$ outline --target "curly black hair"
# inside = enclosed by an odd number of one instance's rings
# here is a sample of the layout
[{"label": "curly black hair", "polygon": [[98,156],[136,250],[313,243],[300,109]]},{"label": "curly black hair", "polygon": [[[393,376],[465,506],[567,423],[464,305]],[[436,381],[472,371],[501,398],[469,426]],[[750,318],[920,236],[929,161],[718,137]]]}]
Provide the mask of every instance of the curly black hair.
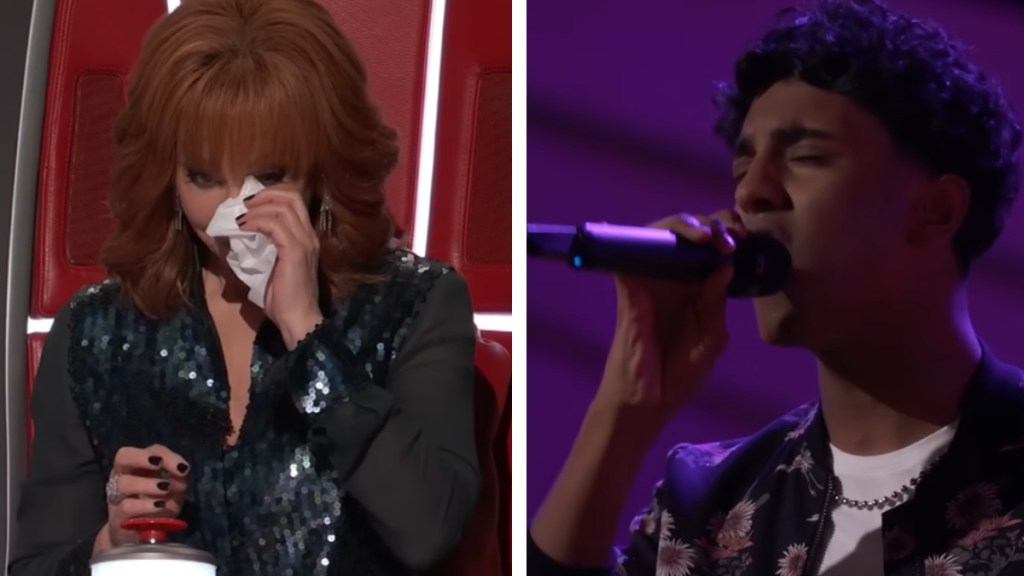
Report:
[{"label": "curly black hair", "polygon": [[972,190],[967,216],[953,239],[953,247],[961,272],[966,272],[974,259],[986,251],[998,237],[1021,184],[1017,156],[1022,139],[1018,119],[996,83],[966,59],[964,47],[948,37],[936,24],[893,13],[876,0],[823,0],[808,9],[792,8],[781,13],[779,24],[747,49],[736,63],[734,84],[723,84],[715,100],[721,114],[714,130],[733,148],[752,102],[777,82],[792,79],[848,97],[882,121],[899,150],[936,175],[955,174],[963,178]]}]

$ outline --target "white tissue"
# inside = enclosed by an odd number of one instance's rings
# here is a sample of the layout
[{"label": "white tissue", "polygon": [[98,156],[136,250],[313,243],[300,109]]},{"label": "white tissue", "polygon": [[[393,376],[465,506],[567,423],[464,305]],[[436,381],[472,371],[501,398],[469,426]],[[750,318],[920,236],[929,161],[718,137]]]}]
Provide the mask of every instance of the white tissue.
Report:
[{"label": "white tissue", "polygon": [[247,211],[243,201],[265,188],[255,177],[249,176],[244,181],[239,195],[223,202],[216,210],[205,232],[212,237],[224,237],[229,239],[230,250],[227,256],[227,262],[238,278],[250,288],[248,295],[249,300],[264,309],[267,284],[276,261],[277,251],[270,238],[264,234],[245,232],[239,229],[236,218]]}]

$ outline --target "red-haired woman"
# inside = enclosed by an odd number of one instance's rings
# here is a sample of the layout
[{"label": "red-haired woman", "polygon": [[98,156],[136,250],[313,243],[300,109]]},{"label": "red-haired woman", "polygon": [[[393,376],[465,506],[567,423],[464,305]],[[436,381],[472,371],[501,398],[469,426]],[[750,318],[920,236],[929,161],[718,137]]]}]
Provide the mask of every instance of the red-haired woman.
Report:
[{"label": "red-haired woman", "polygon": [[[467,287],[449,267],[397,248],[382,185],[397,156],[395,136],[367,95],[364,67],[327,12],[312,0],[190,0],[157,23],[145,41],[116,130],[116,156],[109,204],[116,226],[103,254],[110,281],[82,288],[56,318],[45,348],[33,397],[34,437],[31,475],[23,487],[10,575],[19,576],[87,574],[93,554],[134,540],[119,524],[134,516],[178,516],[190,524],[181,541],[214,554],[220,575],[406,574],[431,567],[454,547],[476,500],[479,483],[473,436],[474,329]],[[263,298],[256,299],[231,262],[231,242],[205,231],[219,206],[237,197],[250,177],[266,188],[245,200],[237,229],[270,239],[277,256]]]}]

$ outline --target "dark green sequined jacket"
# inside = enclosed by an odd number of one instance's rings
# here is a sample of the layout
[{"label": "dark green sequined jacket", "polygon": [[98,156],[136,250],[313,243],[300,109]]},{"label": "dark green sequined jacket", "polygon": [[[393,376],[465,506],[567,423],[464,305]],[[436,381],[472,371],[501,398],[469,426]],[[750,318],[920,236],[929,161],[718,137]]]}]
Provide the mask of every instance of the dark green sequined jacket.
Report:
[{"label": "dark green sequined jacket", "polygon": [[190,528],[179,540],[216,556],[219,576],[409,574],[432,565],[454,546],[475,502],[479,482],[473,435],[473,352],[475,333],[466,283],[448,267],[401,250],[386,257],[381,269],[385,282],[363,286],[345,300],[325,306],[325,321],[289,353],[270,321],[259,330],[252,349],[250,401],[235,444],[230,446],[229,388],[217,333],[205,307],[184,309],[165,321],[148,318],[124,301],[114,281],[82,288],[59,315],[44,350],[32,402],[36,429],[29,480],[24,483],[10,574],[17,576],[88,575],[94,538],[106,519],[104,488],[117,449],[163,444],[192,464],[182,516]]}]

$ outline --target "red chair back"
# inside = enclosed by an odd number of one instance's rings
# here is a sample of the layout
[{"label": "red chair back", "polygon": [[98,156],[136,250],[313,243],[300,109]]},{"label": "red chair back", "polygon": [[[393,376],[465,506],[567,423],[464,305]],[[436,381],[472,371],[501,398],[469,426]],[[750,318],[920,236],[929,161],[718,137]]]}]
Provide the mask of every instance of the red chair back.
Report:
[{"label": "red chair back", "polygon": [[427,255],[452,263],[468,281],[475,308],[478,312],[511,312],[512,293],[511,222],[512,159],[511,144],[512,105],[511,0],[447,0],[438,114],[436,154],[429,238],[427,245]]}]

